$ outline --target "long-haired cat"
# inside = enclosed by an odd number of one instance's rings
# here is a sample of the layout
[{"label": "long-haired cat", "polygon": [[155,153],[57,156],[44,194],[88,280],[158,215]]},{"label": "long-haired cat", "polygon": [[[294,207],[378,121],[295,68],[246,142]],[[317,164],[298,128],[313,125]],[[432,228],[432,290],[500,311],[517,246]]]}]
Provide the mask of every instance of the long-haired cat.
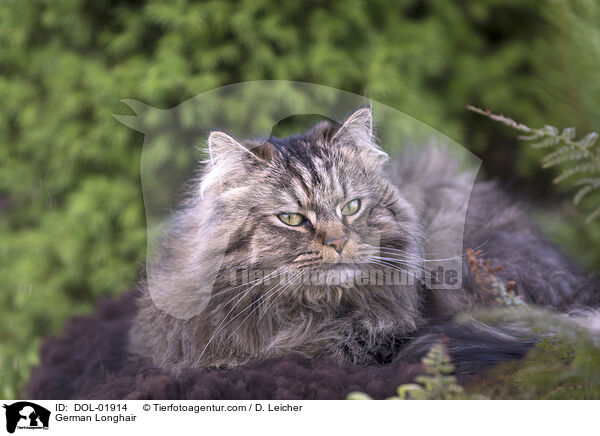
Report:
[{"label": "long-haired cat", "polygon": [[[183,208],[173,217],[173,225],[161,244],[160,253],[150,267],[156,292],[166,298],[169,311],[157,308],[144,281],[140,286],[139,310],[129,336],[131,352],[147,358],[156,366],[177,372],[186,368],[229,367],[251,361],[293,353],[355,363],[359,365],[378,364],[421,355],[432,338],[444,333],[449,337],[452,358],[469,362],[470,352],[485,355],[484,361],[521,357],[531,342],[508,330],[496,329],[476,323],[459,326],[445,321],[454,314],[486,303],[465,262],[461,290],[433,290],[417,277],[428,270],[428,262],[456,227],[465,193],[471,191],[443,152],[429,147],[416,156],[390,161],[374,139],[372,113],[366,106],[351,114],[344,123],[321,122],[304,134],[283,139],[271,137],[266,141],[239,141],[219,131],[209,135],[210,162]],[[543,239],[521,210],[491,183],[477,183],[471,194],[464,231],[464,248],[484,246],[487,259],[505,267],[499,276],[517,282],[519,294],[529,303],[563,310],[600,303],[600,295],[554,246]],[[417,280],[388,284],[372,280],[330,283],[307,280],[314,272],[358,275],[376,270],[400,271]],[[192,305],[208,274],[216,276],[209,299],[201,312],[184,320],[171,314]],[[265,275],[243,281],[243,271],[266,271]],[[271,282],[267,276],[285,277]]]}]

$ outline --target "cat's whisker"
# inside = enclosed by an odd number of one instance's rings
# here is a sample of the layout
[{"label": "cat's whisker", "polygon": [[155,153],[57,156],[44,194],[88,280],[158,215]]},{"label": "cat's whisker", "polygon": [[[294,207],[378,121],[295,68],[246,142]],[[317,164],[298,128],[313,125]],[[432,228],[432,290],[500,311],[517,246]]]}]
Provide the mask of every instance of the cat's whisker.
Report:
[{"label": "cat's whisker", "polygon": [[427,266],[413,263],[400,259],[385,257],[378,256],[374,256],[371,258],[394,264],[399,264],[409,266],[415,268],[417,268],[424,272],[434,273],[435,271]]},{"label": "cat's whisker", "polygon": [[[378,247],[370,246],[368,247],[372,249],[376,252],[379,251],[385,254],[394,254],[398,253],[403,255],[406,258],[410,260],[416,260],[422,262],[427,262],[431,263],[436,262],[464,259],[467,253],[447,258],[422,258],[408,251],[396,248],[384,246]],[[485,244],[484,242],[473,250],[477,250]]]},{"label": "cat's whisker", "polygon": [[[408,271],[404,269],[395,268],[395,267],[389,265],[381,264],[374,262],[370,264],[373,265],[383,269],[384,270],[389,270],[396,271],[402,274],[407,273]],[[413,273],[414,277],[418,282],[422,282],[423,281],[422,277],[421,277],[414,272]],[[365,270],[368,272],[371,270]]]},{"label": "cat's whisker", "polygon": [[[411,272],[410,269],[405,268],[401,268],[397,266],[387,263],[384,261],[373,260],[373,261],[369,263],[375,265],[385,268],[394,270],[403,273],[407,273]],[[416,271],[421,273],[423,274],[427,274],[427,273],[431,274],[435,273],[432,271],[428,271],[418,268],[418,266],[410,264],[407,264],[412,267],[417,270]]]},{"label": "cat's whisker", "polygon": [[230,335],[230,338],[241,328],[244,323],[253,313],[259,309],[261,304],[260,300],[267,301],[269,297],[278,293],[282,293],[294,281],[302,275],[302,273],[299,273],[278,287],[277,285],[270,289],[264,294],[256,300],[244,308],[235,316],[226,323],[223,327],[224,328],[244,313],[248,309],[252,308],[251,312],[247,315]]},{"label": "cat's whisker", "polygon": [[[403,269],[399,269],[390,265],[377,263],[375,262],[371,262],[370,264],[382,267],[388,269],[390,269],[403,273],[409,272],[407,270]],[[420,283],[426,286],[427,286],[427,283],[421,277],[415,276],[415,279]],[[423,274],[427,272],[423,271],[417,271]]]},{"label": "cat's whisker", "polygon": [[[260,303],[258,305],[262,304],[261,300],[264,301],[269,298],[269,296],[274,294],[275,293],[279,291],[276,289],[278,286],[276,285],[270,289],[260,297],[257,300],[253,301],[253,305],[254,304]],[[279,290],[280,288],[288,285],[300,277],[305,272],[299,272],[301,273],[297,273],[292,277],[287,280],[282,284],[279,284]]]},{"label": "cat's whisker", "polygon": [[420,265],[424,263],[424,260],[418,257],[412,257],[399,256],[395,253],[382,253],[377,255],[378,254],[371,255],[371,257],[379,257],[387,260],[391,260],[395,261],[408,263],[409,262]]},{"label": "cat's whisker", "polygon": [[[252,286],[244,292],[242,296],[240,296],[238,300],[224,317],[220,323],[215,330],[215,331],[203,349],[198,358],[197,361],[200,361],[204,353],[212,341],[221,330],[224,326],[223,325],[227,318],[239,303],[257,286],[262,282],[262,280]],[[233,296],[224,306],[231,303],[238,295]],[[276,270],[266,276],[265,278],[274,274],[279,271]]]},{"label": "cat's whisker", "polygon": [[396,256],[393,254],[389,254],[391,255],[374,255],[370,257],[377,258],[381,258],[379,259],[394,261],[407,263],[410,262],[417,264],[419,264],[424,260],[417,258],[393,257],[389,257],[392,256]]},{"label": "cat's whisker", "polygon": [[[410,255],[411,253],[405,250],[400,249],[392,247],[382,246],[377,247],[369,245],[367,245],[371,248],[378,250],[385,250],[392,251],[401,252],[405,254]],[[463,254],[443,259],[424,259],[424,261],[432,262],[449,260],[453,260],[466,257],[466,253]],[[475,251],[480,249],[489,241],[489,237],[488,239],[484,241],[476,247],[471,250]]]},{"label": "cat's whisker", "polygon": [[318,259],[315,259],[310,261],[306,261],[305,263],[296,262],[294,263],[294,267],[299,268],[304,268],[308,266],[316,265],[322,263],[322,258]]},{"label": "cat's whisker", "polygon": [[251,285],[255,283],[264,281],[277,272],[279,271],[276,270],[266,276],[257,278],[257,279],[248,282],[244,282],[239,285],[235,286],[231,288],[227,288],[221,291],[211,294],[211,298],[213,298],[224,294],[229,293],[234,290],[240,288],[244,286]]},{"label": "cat's whisker", "polygon": [[[323,258],[322,257],[318,252],[312,251],[308,251],[300,254],[292,261],[293,263],[298,262],[306,261],[307,260],[311,260],[319,258]],[[313,255],[312,256],[314,257],[310,259],[299,259],[303,257],[303,256]]]},{"label": "cat's whisker", "polygon": [[[464,254],[455,256],[447,258],[434,258],[422,259],[423,262],[436,262],[454,260],[463,259],[466,257],[466,253]],[[391,252],[395,252],[404,254],[408,254],[403,250],[401,250],[388,247],[380,247],[381,252],[382,251]]]},{"label": "cat's whisker", "polygon": [[[280,291],[271,304],[267,307],[265,309],[258,319],[257,322],[258,322],[264,317],[266,313],[268,313],[269,308],[270,308],[283,293],[284,290]],[[302,280],[306,275],[304,271],[303,273],[296,277],[299,278]],[[290,286],[286,286],[286,290],[288,287]],[[290,282],[291,283],[294,281]]]},{"label": "cat's whisker", "polygon": [[404,257],[415,260],[423,260],[423,258],[415,253],[399,249],[392,249],[389,247],[378,247],[367,245],[373,252],[372,253],[372,254],[376,254],[386,249],[393,250],[394,253],[401,253]]},{"label": "cat's whisker", "polygon": [[[259,302],[262,298],[264,300],[257,305],[256,305],[248,315],[243,319],[235,330],[231,333],[230,337],[232,337],[242,326],[250,317],[254,313],[259,310],[261,305],[266,303],[271,296],[276,295],[275,299],[273,301],[265,310],[262,315],[257,320],[258,323],[267,312],[270,307],[274,304],[278,297],[282,295],[285,290],[296,280],[305,274],[305,271],[297,274],[289,280],[283,285],[278,289],[273,292],[269,292],[254,302],[255,303]],[[236,316],[236,317],[242,314],[242,312]],[[251,306],[249,305],[244,311]],[[230,321],[232,321],[236,318],[234,318]]]},{"label": "cat's whisker", "polygon": [[[271,277],[280,271],[275,270],[265,276],[252,281],[247,283],[243,283],[237,286],[223,290],[218,293],[211,295],[211,298],[219,295],[229,293],[234,290],[248,285],[255,284],[251,288],[244,291],[244,296],[249,291],[250,291],[263,282]],[[240,295],[237,292],[232,298],[222,305],[225,307],[229,304],[236,298]]]},{"label": "cat's whisker", "polygon": [[[215,336],[220,332],[228,325],[240,316],[253,305],[249,305],[244,308],[237,314],[223,325],[233,310],[243,299],[256,285],[246,291],[240,298],[236,304],[232,308],[225,316],[206,345],[199,357],[198,360],[199,361],[208,346]],[[264,298],[272,292],[278,285],[275,285],[264,294],[255,301],[253,303],[257,302]],[[290,280],[295,280],[296,276]]]},{"label": "cat's whisker", "polygon": [[[374,259],[372,261],[367,264],[370,265],[374,265],[382,267],[386,269],[390,269],[401,272],[409,272],[409,269],[405,269],[389,264],[383,262],[385,261],[381,261]],[[422,272],[424,271],[419,271]]]},{"label": "cat's whisker", "polygon": [[400,255],[407,259],[423,261],[425,259],[416,253],[398,249],[392,249],[388,247],[370,247],[374,254],[385,252],[385,254],[389,254]]},{"label": "cat's whisker", "polygon": [[423,258],[420,256],[413,253],[407,252],[403,250],[393,249],[386,247],[381,247],[378,251],[388,254],[392,254],[401,255],[406,258],[413,259],[418,259],[422,261],[428,261],[428,259]]}]

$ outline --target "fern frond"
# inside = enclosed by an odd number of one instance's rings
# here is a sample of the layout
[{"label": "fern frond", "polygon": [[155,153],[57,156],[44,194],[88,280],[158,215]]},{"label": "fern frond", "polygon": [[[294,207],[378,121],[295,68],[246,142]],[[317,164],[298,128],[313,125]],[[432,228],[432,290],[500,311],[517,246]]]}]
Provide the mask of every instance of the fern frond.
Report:
[{"label": "fern frond", "polygon": [[562,146],[555,151],[543,157],[541,162],[543,168],[548,168],[553,167],[566,162],[580,160],[585,158],[584,154],[577,150],[573,150],[571,146]]},{"label": "fern frond", "polygon": [[594,190],[594,186],[588,185],[579,189],[579,190],[575,195],[573,199],[575,205],[579,204],[582,199],[587,195]]},{"label": "fern frond", "polygon": [[564,128],[560,136],[561,136],[570,140],[573,140],[576,136],[576,129],[573,127],[566,127],[568,128]]},{"label": "fern frond", "polygon": [[600,206],[598,206],[595,210],[586,217],[585,221],[588,223],[592,222],[593,221],[600,216]]},{"label": "fern frond", "polygon": [[[600,149],[595,146],[599,136],[597,132],[591,132],[579,140],[576,140],[576,130],[573,126],[565,128],[561,131],[553,126],[549,125],[536,129],[517,122],[506,116],[494,114],[488,110],[487,111],[468,105],[467,109],[487,117],[526,134],[518,137],[519,139],[530,142],[531,147],[538,149],[556,148],[541,159],[542,168],[563,167],[558,176],[553,179],[553,183],[559,183],[577,174],[588,173],[593,177],[578,180],[574,185],[584,185],[576,193],[573,200],[578,205],[585,196],[600,188]],[[600,206],[586,218],[588,222],[600,216]]]},{"label": "fern frond", "polygon": [[598,138],[598,133],[594,132],[591,133],[587,135],[581,140],[579,142],[582,147],[589,148],[594,145],[596,141]]},{"label": "fern frond", "polygon": [[572,183],[577,186],[582,185],[591,185],[595,187],[600,187],[600,178],[582,178]]},{"label": "fern frond", "polygon": [[[600,189],[600,178],[585,178],[574,182],[574,185],[583,185],[575,195],[573,200],[576,205],[580,203],[584,197],[594,191]],[[590,222],[599,216],[600,212],[600,206],[596,209],[586,217],[586,222]]]},{"label": "fern frond", "polygon": [[471,105],[467,105],[467,109],[485,116],[495,121],[497,121],[514,129],[523,132],[538,135],[541,129],[533,129],[521,123],[519,123],[512,119],[503,115],[493,114],[489,109],[486,111]]},{"label": "fern frond", "polygon": [[544,139],[539,142],[533,143],[531,145],[532,147],[537,149],[540,148],[546,148],[554,146],[558,144],[559,144],[560,140],[556,137],[548,136],[550,137],[545,137]]},{"label": "fern frond", "polygon": [[547,135],[553,137],[559,137],[559,131],[556,127],[549,125],[545,125],[542,129],[543,132]]},{"label": "fern frond", "polygon": [[570,168],[566,169],[556,177],[553,180],[554,183],[558,183],[576,174],[583,173],[589,173],[600,172],[600,167],[594,163],[583,163],[585,164],[580,164]]}]

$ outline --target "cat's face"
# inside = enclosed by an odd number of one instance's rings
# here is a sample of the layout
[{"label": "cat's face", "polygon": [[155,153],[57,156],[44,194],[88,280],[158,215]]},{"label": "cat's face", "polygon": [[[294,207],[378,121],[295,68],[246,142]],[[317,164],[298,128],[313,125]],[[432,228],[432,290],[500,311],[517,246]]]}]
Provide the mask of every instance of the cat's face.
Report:
[{"label": "cat's face", "polygon": [[[221,210],[228,210],[227,218],[235,229],[230,236],[228,251],[229,263],[268,270],[279,269],[297,276],[305,276],[314,271],[338,271],[346,273],[387,265],[381,258],[394,258],[412,262],[417,255],[414,234],[414,212],[383,176],[382,172],[385,155],[373,144],[369,109],[361,109],[351,116],[342,127],[323,123],[303,135],[282,140],[274,138],[263,144],[237,144],[238,148],[243,147],[237,169],[220,188]],[[222,143],[234,139],[213,136],[213,149],[217,138]],[[230,149],[228,159],[235,153]],[[222,161],[221,165],[233,165]]]}]

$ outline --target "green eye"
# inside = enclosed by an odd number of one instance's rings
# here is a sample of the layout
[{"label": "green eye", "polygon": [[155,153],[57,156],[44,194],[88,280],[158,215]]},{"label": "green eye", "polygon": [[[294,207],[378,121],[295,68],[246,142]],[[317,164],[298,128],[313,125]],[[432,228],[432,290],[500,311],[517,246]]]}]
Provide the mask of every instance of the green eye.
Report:
[{"label": "green eye", "polygon": [[361,203],[359,199],[354,199],[343,206],[341,210],[341,214],[345,216],[349,216],[353,215],[358,212],[359,208],[360,210]]},{"label": "green eye", "polygon": [[285,224],[291,226],[298,226],[303,223],[305,219],[303,215],[295,213],[280,213],[279,215],[278,213],[278,218]]}]

